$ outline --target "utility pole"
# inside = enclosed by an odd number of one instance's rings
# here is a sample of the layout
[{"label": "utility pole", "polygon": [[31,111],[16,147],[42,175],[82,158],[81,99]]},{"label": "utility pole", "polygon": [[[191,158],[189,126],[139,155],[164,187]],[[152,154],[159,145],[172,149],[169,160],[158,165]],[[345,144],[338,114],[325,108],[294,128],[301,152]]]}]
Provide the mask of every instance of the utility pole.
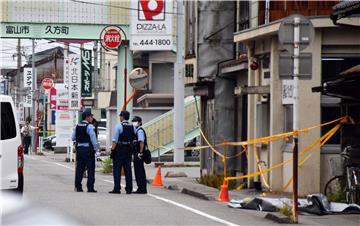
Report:
[{"label": "utility pole", "polygon": [[182,37],[183,31],[182,32],[183,24],[183,0],[178,0],[177,3],[177,55],[174,73],[174,116],[173,123],[174,145],[174,163],[184,163],[184,151],[185,150],[181,149],[184,145],[185,128],[184,127],[184,80],[183,73],[184,69],[183,50],[183,35]]},{"label": "utility pole", "polygon": [[[37,76],[35,72],[35,41],[36,40],[32,39],[32,81],[32,86],[31,90],[32,94],[32,107],[31,112],[32,122],[32,126],[36,127],[36,119],[37,115],[36,106],[36,98],[37,80]],[[32,135],[32,152],[35,153],[36,151],[36,132],[37,131],[33,130]]]},{"label": "utility pole", "polygon": [[[293,70],[294,88],[294,98],[293,119],[294,117],[293,124],[293,130],[298,132],[299,128],[299,119],[298,115],[299,109],[299,65],[300,45],[299,47],[300,41],[300,18],[295,16],[294,21],[294,56],[293,60],[294,64]],[[294,138],[293,164],[293,219],[294,223],[298,223],[298,204],[297,206],[298,200],[298,134],[295,134],[293,138]]]},{"label": "utility pole", "polygon": [[18,39],[17,50],[17,74],[15,78],[14,85],[15,92],[14,96],[14,100],[16,108],[17,108],[20,101],[20,97],[19,93],[20,89],[21,73],[21,39]]},{"label": "utility pole", "polygon": [[94,108],[97,109],[98,107],[98,90],[99,86],[98,79],[98,41],[94,41],[94,45],[93,49],[94,53],[94,78],[93,82],[94,90]]}]

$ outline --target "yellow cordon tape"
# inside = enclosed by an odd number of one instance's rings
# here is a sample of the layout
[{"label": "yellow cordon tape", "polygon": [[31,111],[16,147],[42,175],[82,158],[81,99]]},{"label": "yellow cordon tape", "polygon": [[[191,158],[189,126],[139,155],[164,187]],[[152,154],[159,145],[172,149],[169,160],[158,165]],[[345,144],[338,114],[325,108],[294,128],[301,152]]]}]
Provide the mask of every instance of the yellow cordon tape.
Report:
[{"label": "yellow cordon tape", "polygon": [[[269,172],[286,164],[292,161],[293,158],[291,158],[281,163],[279,163],[272,167],[259,171],[255,172],[245,175],[234,177],[228,177],[224,179],[226,180],[235,180],[253,177],[260,175],[264,173]],[[320,143],[321,145],[320,147],[328,141],[335,133],[341,126],[340,124],[336,126],[319,139],[314,142],[314,143],[310,145],[300,152],[299,151],[299,156],[301,156],[303,155],[315,146],[316,144]],[[347,117],[344,117],[342,121],[348,119]],[[308,159],[307,157],[304,162]]]}]

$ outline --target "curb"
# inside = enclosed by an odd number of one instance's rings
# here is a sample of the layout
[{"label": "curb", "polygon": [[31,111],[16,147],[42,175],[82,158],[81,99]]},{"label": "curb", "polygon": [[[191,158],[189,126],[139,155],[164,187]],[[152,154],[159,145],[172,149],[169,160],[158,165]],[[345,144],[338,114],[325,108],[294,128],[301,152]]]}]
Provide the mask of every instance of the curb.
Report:
[{"label": "curb", "polygon": [[213,201],[217,200],[212,196],[209,196],[205,194],[198,192],[197,191],[185,188],[182,188],[180,192],[184,194],[185,194],[198,198],[209,201]]},{"label": "curb", "polygon": [[292,224],[291,218],[279,213],[268,213],[265,215],[265,219],[268,219],[273,221],[277,223],[284,224]]}]

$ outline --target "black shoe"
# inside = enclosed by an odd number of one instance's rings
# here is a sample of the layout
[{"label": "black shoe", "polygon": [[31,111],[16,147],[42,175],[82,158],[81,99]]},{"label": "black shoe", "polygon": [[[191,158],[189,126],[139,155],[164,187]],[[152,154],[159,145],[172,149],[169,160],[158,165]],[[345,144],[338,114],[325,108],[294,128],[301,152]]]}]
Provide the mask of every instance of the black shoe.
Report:
[{"label": "black shoe", "polygon": [[127,190],[126,194],[132,194],[131,190],[129,193]]},{"label": "black shoe", "polygon": [[78,192],[83,192],[83,189],[79,188],[81,189],[75,188],[75,191]]},{"label": "black shoe", "polygon": [[139,194],[147,194],[147,192],[145,191],[140,191],[138,190],[132,193]]},{"label": "black shoe", "polygon": [[120,193],[122,192],[113,190],[108,192],[111,194],[122,194]]},{"label": "black shoe", "polygon": [[92,189],[94,190],[88,190],[88,193],[96,193],[98,191],[96,190]]}]

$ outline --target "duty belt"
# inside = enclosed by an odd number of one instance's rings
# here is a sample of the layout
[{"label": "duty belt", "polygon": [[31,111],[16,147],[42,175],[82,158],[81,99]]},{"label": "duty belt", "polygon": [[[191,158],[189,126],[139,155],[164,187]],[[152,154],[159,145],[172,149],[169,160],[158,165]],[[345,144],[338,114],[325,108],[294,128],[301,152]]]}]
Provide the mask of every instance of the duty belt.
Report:
[{"label": "duty belt", "polygon": [[119,143],[118,141],[118,144],[123,145],[131,145],[133,143],[131,142],[124,142],[120,141]]}]

